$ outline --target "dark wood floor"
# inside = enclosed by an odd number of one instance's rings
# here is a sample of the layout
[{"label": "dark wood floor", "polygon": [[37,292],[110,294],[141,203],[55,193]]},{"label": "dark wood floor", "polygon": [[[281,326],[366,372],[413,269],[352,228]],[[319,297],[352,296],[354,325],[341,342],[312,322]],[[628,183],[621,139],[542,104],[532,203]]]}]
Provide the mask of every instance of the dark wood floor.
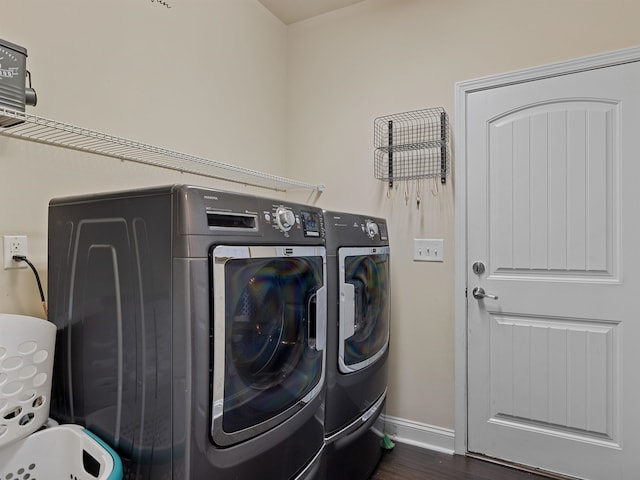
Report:
[{"label": "dark wood floor", "polygon": [[396,442],[395,448],[384,452],[380,463],[371,480],[522,480],[549,480],[548,478],[483,461],[458,455],[450,455]]}]

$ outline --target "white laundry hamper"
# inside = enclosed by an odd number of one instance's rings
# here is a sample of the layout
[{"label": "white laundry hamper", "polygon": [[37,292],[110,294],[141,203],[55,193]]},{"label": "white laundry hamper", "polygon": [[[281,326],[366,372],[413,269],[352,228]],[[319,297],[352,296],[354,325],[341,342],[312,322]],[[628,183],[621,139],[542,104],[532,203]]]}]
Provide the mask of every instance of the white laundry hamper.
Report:
[{"label": "white laundry hamper", "polygon": [[91,432],[78,425],[60,425],[48,428],[43,428],[48,419],[50,404],[56,331],[55,324],[42,319],[14,314],[0,314],[0,479],[23,480],[42,480],[61,479],[84,480],[121,480],[123,475],[121,460],[111,448]]},{"label": "white laundry hamper", "polygon": [[47,421],[49,413],[56,328],[54,324],[45,320],[28,316],[9,314],[0,314],[0,448],[25,437],[39,429]]},{"label": "white laundry hamper", "polygon": [[0,479],[17,480],[121,480],[123,476],[122,463],[117,454],[101,440],[89,431],[78,425],[60,425],[41,430],[0,449]]}]

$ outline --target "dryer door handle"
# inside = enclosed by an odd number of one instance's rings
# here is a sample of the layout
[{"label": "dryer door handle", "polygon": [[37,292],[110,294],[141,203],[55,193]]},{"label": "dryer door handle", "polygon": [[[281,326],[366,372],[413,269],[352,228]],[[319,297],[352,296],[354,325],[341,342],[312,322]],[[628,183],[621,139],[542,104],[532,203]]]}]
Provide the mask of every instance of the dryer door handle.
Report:
[{"label": "dryer door handle", "polygon": [[[314,293],[309,300],[308,309],[308,314],[309,318],[308,327],[309,345],[319,351],[324,350],[326,345],[327,325],[327,307],[326,288],[324,285]],[[315,308],[312,307],[315,303]]]},{"label": "dryer door handle", "polygon": [[340,332],[341,336],[340,341],[342,342],[354,335],[355,331],[355,286],[350,283],[346,282],[342,284],[342,289],[340,301],[341,306],[340,325]]}]

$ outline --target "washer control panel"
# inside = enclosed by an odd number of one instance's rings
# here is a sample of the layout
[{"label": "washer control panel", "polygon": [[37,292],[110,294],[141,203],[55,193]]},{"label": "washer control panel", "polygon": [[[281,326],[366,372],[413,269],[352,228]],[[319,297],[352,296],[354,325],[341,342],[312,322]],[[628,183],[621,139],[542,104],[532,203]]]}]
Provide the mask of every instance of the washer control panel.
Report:
[{"label": "washer control panel", "polygon": [[321,229],[320,214],[317,212],[306,211],[302,210],[300,214],[302,222],[302,226],[304,233],[305,237],[320,237],[321,233],[320,234]]},{"label": "washer control panel", "polygon": [[273,229],[282,233],[286,238],[298,232],[302,233],[304,237],[317,238],[322,237],[322,224],[320,218],[321,215],[319,211],[300,209],[294,207],[282,205],[273,205],[270,210],[263,211],[263,219],[267,225],[271,225]]},{"label": "washer control panel", "polygon": [[276,208],[275,217],[276,223],[279,229],[283,232],[288,232],[295,225],[297,220],[295,215],[293,211],[286,207],[281,206]]},{"label": "washer control panel", "polygon": [[273,244],[283,241],[317,245],[323,242],[326,237],[324,217],[321,209],[311,205],[300,204],[278,199],[270,199],[248,195],[189,186],[184,186],[179,192],[178,198],[186,197],[178,217],[180,233],[198,235],[214,234],[222,236],[250,236],[254,238],[260,237],[265,244]]}]

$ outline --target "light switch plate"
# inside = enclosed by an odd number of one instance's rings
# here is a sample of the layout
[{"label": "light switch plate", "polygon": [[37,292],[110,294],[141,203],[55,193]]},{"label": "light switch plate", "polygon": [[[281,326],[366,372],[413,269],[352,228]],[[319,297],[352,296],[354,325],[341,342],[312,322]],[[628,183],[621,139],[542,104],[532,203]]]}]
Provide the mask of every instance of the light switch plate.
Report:
[{"label": "light switch plate", "polygon": [[442,262],[444,259],[444,243],[443,239],[414,239],[414,261],[421,261]]}]

